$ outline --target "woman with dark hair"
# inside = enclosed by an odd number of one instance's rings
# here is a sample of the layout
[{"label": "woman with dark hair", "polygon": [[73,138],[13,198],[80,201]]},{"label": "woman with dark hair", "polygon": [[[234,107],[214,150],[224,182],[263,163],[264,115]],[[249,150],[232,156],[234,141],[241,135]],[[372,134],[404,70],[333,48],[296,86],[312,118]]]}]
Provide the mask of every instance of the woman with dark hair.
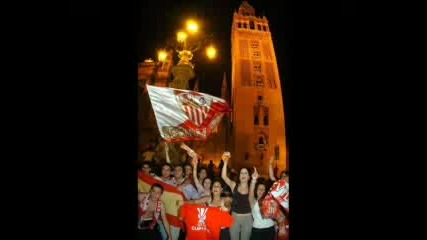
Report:
[{"label": "woman with dark hair", "polygon": [[[209,206],[219,207],[224,211],[225,211],[229,212],[230,210],[231,204],[229,200],[229,198],[223,198],[222,196],[223,190],[223,186],[222,182],[218,179],[214,180],[209,189],[209,195],[194,200],[186,201],[186,203],[195,204],[197,204]],[[193,166],[197,165],[197,159],[193,159]],[[180,201],[177,205],[181,205],[185,202]]]},{"label": "woman with dark hair", "polygon": [[239,176],[237,180],[237,183],[229,178],[227,175],[227,165],[231,155],[229,152],[225,152],[222,156],[222,160],[224,161],[224,166],[221,174],[222,178],[225,182],[230,188],[233,195],[233,203],[231,209],[233,217],[235,220],[232,227],[230,228],[230,232],[231,240],[249,240],[250,238],[252,227],[253,222],[250,204],[249,201],[249,186],[250,176],[248,168],[242,168],[239,172]]},{"label": "woman with dark hair", "polygon": [[[201,197],[201,198],[194,200],[186,201],[186,203],[204,205],[212,207],[217,207],[221,209],[222,211],[229,212],[231,207],[232,199],[232,197],[227,195],[223,196],[223,185],[221,181],[217,179],[215,179],[211,187],[211,192],[210,196]],[[229,228],[222,228],[220,231],[220,240],[230,240],[230,232]],[[181,206],[185,203],[183,201],[179,201],[177,206]]]},{"label": "woman with dark hair", "polygon": [[198,172],[198,179],[201,184],[203,182],[206,177],[207,179],[208,174],[207,173],[207,169],[204,167],[200,167],[199,171]]},{"label": "woman with dark hair", "polygon": [[201,183],[197,177],[197,158],[193,158],[192,162],[193,172],[193,179],[198,192],[200,197],[210,196],[211,194],[211,192],[212,180],[206,176]]},{"label": "woman with dark hair", "polygon": [[252,174],[252,178],[249,191],[249,200],[252,211],[253,221],[251,237],[250,240],[273,240],[275,236],[275,222],[271,219],[265,219],[262,217],[261,210],[262,201],[263,201],[267,193],[266,188],[267,187],[264,182],[257,182],[258,174],[256,168],[254,168],[254,173]]}]

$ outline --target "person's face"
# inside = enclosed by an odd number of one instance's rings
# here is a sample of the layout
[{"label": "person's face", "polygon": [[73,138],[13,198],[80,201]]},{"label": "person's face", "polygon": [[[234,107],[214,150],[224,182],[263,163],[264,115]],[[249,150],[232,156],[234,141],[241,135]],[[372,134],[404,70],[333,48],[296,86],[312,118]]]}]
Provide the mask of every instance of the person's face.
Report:
[{"label": "person's face", "polygon": [[204,180],[204,181],[203,185],[204,189],[209,190],[211,187],[211,183],[212,185],[211,179],[207,178]]},{"label": "person's face", "polygon": [[171,168],[167,165],[166,165],[162,167],[162,177],[166,178],[170,177],[171,173]]},{"label": "person's face", "polygon": [[192,175],[192,171],[193,171],[191,166],[187,165],[185,167],[185,175],[188,177]]},{"label": "person's face", "polygon": [[180,166],[178,166],[174,168],[173,174],[175,178],[179,178],[183,177],[183,168]]},{"label": "person's face", "polygon": [[265,189],[265,185],[261,184],[259,184],[257,188],[257,193],[258,199],[262,197],[265,192],[266,188]]},{"label": "person's face", "polygon": [[239,177],[240,182],[245,182],[249,181],[249,173],[247,169],[246,168],[242,168],[240,172]]},{"label": "person's face", "polygon": [[161,189],[157,187],[153,187],[150,192],[150,195],[154,200],[158,200],[162,194],[162,190]]},{"label": "person's face", "polygon": [[149,175],[151,170],[150,166],[148,164],[144,164],[142,167],[142,172],[147,175]]},{"label": "person's face", "polygon": [[221,184],[218,182],[214,182],[212,188],[213,195],[214,194],[221,194],[222,190],[223,190]]},{"label": "person's face", "polygon": [[199,178],[202,182],[207,176],[207,173],[205,169],[202,169],[199,173]]}]

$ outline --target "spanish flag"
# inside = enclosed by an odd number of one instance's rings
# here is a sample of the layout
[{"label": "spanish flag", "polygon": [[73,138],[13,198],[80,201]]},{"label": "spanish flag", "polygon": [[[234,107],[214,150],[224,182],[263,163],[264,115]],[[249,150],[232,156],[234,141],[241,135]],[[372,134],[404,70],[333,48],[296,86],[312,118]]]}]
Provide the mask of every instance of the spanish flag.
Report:
[{"label": "spanish flag", "polygon": [[170,225],[181,228],[183,223],[180,221],[178,216],[179,212],[179,208],[177,205],[178,200],[186,201],[187,200],[182,192],[175,187],[165,183],[146,175],[139,171],[138,176],[138,192],[149,192],[151,187],[155,182],[163,186],[164,191],[161,197],[161,200],[164,204],[166,212],[166,215]]}]

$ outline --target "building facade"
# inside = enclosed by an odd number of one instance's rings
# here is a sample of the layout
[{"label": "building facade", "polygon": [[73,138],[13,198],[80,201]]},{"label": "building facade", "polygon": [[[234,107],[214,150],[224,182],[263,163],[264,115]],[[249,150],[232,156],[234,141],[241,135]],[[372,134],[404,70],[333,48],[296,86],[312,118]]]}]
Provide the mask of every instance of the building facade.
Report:
[{"label": "building facade", "polygon": [[277,166],[279,171],[287,169],[287,150],[286,146],[284,112],[280,79],[276,59],[272,38],[269,28],[268,19],[264,16],[259,18],[255,14],[255,9],[244,0],[237,12],[234,13],[231,34],[232,77],[231,102],[233,108],[231,140],[233,148],[230,164],[236,170],[244,166],[255,166],[260,174],[268,174],[268,164],[270,156],[278,156]]}]

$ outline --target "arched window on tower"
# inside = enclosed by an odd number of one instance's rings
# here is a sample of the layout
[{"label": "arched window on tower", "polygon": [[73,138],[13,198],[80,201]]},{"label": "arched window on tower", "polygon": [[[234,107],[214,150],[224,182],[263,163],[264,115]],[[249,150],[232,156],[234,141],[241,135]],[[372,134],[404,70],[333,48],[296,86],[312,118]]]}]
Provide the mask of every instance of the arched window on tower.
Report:
[{"label": "arched window on tower", "polygon": [[263,25],[263,31],[267,31],[267,29],[265,25]]},{"label": "arched window on tower", "polygon": [[258,106],[254,106],[254,125],[257,126],[259,125],[259,108]]},{"label": "arched window on tower", "polygon": [[264,107],[264,111],[263,122],[265,126],[268,126],[269,124],[269,111],[268,107]]},{"label": "arched window on tower", "polygon": [[257,28],[260,32],[261,30],[261,25],[259,24],[257,24]]},{"label": "arched window on tower", "polygon": [[239,27],[237,28],[241,28],[242,26],[241,22],[238,22],[237,26]]},{"label": "arched window on tower", "polygon": [[256,75],[255,78],[255,86],[258,87],[264,87],[264,80],[262,75]]},{"label": "arched window on tower", "polygon": [[243,26],[246,30],[247,27],[247,23],[245,22],[244,24],[243,22]]},{"label": "arched window on tower", "polygon": [[258,132],[257,138],[255,140],[255,146],[256,150],[261,151],[263,151],[267,149],[268,147],[268,138],[265,132],[260,132],[259,134]]},{"label": "arched window on tower", "polygon": [[250,29],[254,30],[255,28],[255,26],[253,21],[250,21],[249,26],[250,24]]}]

